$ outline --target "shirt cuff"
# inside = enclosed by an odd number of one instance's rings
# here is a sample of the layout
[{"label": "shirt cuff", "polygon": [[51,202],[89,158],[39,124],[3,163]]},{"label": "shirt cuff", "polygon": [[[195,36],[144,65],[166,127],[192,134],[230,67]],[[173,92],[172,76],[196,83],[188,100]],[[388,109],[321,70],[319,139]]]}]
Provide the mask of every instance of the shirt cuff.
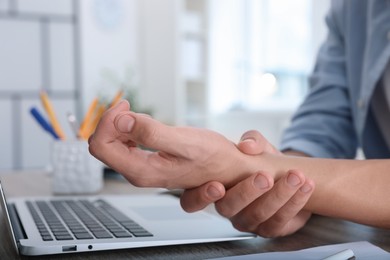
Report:
[{"label": "shirt cuff", "polygon": [[293,150],[295,151],[304,153],[312,157],[325,158],[334,158],[331,153],[325,149],[320,145],[319,144],[304,140],[292,140],[294,141],[290,141],[282,143],[280,149],[282,152],[288,150]]}]

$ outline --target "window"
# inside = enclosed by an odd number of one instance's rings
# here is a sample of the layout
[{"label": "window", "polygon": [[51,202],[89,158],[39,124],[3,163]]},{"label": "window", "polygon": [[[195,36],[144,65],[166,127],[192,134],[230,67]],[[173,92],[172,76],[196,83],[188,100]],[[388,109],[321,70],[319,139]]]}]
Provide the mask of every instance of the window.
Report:
[{"label": "window", "polygon": [[210,60],[209,83],[210,87],[209,98],[210,112],[213,114],[225,112],[231,110],[246,110],[295,109],[307,92],[307,79],[312,67],[315,54],[318,48],[318,43],[322,41],[325,33],[324,16],[328,8],[328,1],[302,0],[289,1],[277,0],[227,0],[223,1],[213,0],[210,4],[210,38],[209,45]]}]

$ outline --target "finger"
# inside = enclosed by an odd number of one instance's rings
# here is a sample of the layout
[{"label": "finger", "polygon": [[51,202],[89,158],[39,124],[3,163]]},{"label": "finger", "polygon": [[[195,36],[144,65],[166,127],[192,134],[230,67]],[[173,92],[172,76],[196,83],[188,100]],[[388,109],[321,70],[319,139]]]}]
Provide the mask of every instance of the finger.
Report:
[{"label": "finger", "polygon": [[246,154],[254,155],[264,153],[262,152],[276,153],[280,153],[277,149],[273,147],[263,135],[259,132],[255,130],[251,130],[246,132],[242,135],[242,136],[238,145],[237,145],[240,151]]},{"label": "finger", "polygon": [[[120,113],[129,110],[130,106],[128,102],[124,100],[122,100],[115,106],[106,111],[103,115],[96,128],[94,133],[92,134],[88,140],[89,145],[89,149],[90,153],[99,159],[103,159],[105,152],[111,150],[107,146],[117,140],[120,134],[115,128],[114,124],[115,116]],[[123,148],[121,148],[120,151],[112,151],[115,152],[123,152]]]},{"label": "finger", "polygon": [[[315,185],[313,181],[307,179],[301,188],[293,195],[289,201],[268,220],[261,224],[257,228],[256,233],[264,237],[270,237],[281,236],[289,234],[293,232],[304,225],[311,214],[310,212],[302,211],[303,208],[309,199],[314,190]],[[301,214],[300,218],[295,217],[299,214]]]},{"label": "finger", "polygon": [[232,218],[230,219],[237,230],[254,232],[258,226],[262,223],[266,221],[278,211],[282,207],[286,204],[297,191],[305,182],[305,176],[301,172],[294,170],[290,170],[289,172],[275,183],[274,188],[259,198]]},{"label": "finger", "polygon": [[111,141],[118,136],[118,133],[114,126],[114,122],[116,115],[117,115],[123,112],[129,111],[130,107],[130,105],[127,100],[123,100],[113,107],[109,109],[104,113],[97,126],[93,135],[92,140],[98,140],[102,142],[107,142]]},{"label": "finger", "polygon": [[204,148],[198,145],[199,143],[203,143],[205,138],[209,138],[214,140],[219,140],[222,136],[210,131],[202,131],[201,129],[185,128],[171,127],[149,117],[138,115],[140,114],[129,112],[121,112],[115,119],[115,126],[118,131],[119,132],[126,135],[128,139],[149,148],[185,158],[189,158],[192,157],[199,152],[204,152]]},{"label": "finger", "polygon": [[210,204],[215,202],[220,199],[225,195],[225,190],[224,185],[218,182],[213,181],[205,184],[199,187],[185,190],[180,198],[180,202],[183,209],[187,212],[194,212],[203,209]]},{"label": "finger", "polygon": [[262,173],[258,173],[252,175],[246,179],[245,179],[228,190],[223,198],[216,203],[216,209],[218,213],[225,217],[230,218],[246,207],[260,196],[272,188],[273,184],[273,179],[268,174]]},{"label": "finger", "polygon": [[[165,187],[167,180],[164,180],[160,173],[165,172],[172,167],[172,162],[162,157],[157,153],[153,153],[133,147],[136,145],[132,140],[124,138],[124,134],[119,132],[116,128],[114,122],[117,115],[123,113],[131,113],[129,110],[130,106],[128,102],[123,100],[115,106],[106,111],[102,117],[94,133],[89,140],[89,149],[90,153],[107,165],[108,165],[118,172],[122,173],[132,184],[138,186],[157,187],[155,186]],[[147,171],[147,174],[139,174]],[[156,165],[161,166],[161,168],[156,167]]]},{"label": "finger", "polygon": [[93,138],[93,134],[91,134],[88,139],[88,144],[90,144]]},{"label": "finger", "polygon": [[136,113],[139,115],[144,116],[149,118],[153,118],[152,117],[150,114],[144,113]]}]

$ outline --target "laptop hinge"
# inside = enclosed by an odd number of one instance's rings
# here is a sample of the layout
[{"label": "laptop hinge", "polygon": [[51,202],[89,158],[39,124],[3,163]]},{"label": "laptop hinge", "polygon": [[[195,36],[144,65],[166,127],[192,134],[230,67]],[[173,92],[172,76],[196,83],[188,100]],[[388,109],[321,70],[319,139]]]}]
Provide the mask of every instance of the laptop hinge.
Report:
[{"label": "laptop hinge", "polygon": [[7,204],[7,206],[9,213],[10,218],[12,227],[14,232],[16,241],[19,242],[20,239],[26,239],[28,238],[22,225],[18,214],[16,208],[14,204]]}]

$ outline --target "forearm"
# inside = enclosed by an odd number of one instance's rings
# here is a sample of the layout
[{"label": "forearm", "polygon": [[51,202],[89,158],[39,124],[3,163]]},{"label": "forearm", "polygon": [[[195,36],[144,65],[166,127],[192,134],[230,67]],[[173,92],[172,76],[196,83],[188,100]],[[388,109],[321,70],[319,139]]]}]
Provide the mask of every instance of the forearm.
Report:
[{"label": "forearm", "polygon": [[295,156],[310,157],[310,156],[302,152],[293,150],[288,150],[281,152],[286,155]]},{"label": "forearm", "polygon": [[388,172],[390,168],[390,160],[366,160],[362,161],[356,160],[322,159],[314,158],[308,158],[292,156],[283,156],[264,154],[259,157],[260,165],[267,171],[274,172],[276,180],[285,172],[291,169],[298,169],[315,182],[316,186],[314,193],[305,208],[311,212],[323,215],[347,219],[361,223],[385,227],[390,227],[390,175]]}]

